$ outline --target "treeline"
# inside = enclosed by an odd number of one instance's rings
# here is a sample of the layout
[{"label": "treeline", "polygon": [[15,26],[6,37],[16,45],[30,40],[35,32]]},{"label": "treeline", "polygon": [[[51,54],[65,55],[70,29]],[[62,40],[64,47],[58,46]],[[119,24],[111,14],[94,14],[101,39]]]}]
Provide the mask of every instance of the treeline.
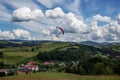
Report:
[{"label": "treeline", "polygon": [[73,65],[67,66],[66,71],[66,72],[70,73],[74,73],[82,75],[108,75],[115,74],[120,75],[120,68],[119,70],[120,64],[120,60],[116,59],[110,59],[107,57],[103,55],[99,54],[95,55],[90,58],[86,60],[87,59],[81,60],[79,60],[79,63],[75,65]]},{"label": "treeline", "polygon": [[0,69],[13,69],[17,66],[15,65],[9,64],[5,64],[4,61],[0,61]]},{"label": "treeline", "polygon": [[18,47],[26,47],[27,45],[27,47],[31,46],[29,47],[41,45],[42,42],[38,41],[17,41],[19,42],[15,41],[11,41],[7,40],[9,41],[4,40],[0,40],[0,48],[5,48]]},{"label": "treeline", "polygon": [[[66,63],[66,67],[64,67],[64,71],[69,73],[73,73],[86,75],[100,75],[107,74],[105,75],[110,74],[116,74],[120,75],[120,68],[119,70],[120,64],[120,59],[116,59],[115,56],[115,54],[119,54],[120,53],[115,53],[115,51],[108,49],[110,48],[105,49],[107,48],[94,48],[96,47],[81,45],[75,44],[73,44],[78,47],[77,48],[73,47],[75,48],[72,47],[74,45],[69,45],[70,47],[65,50],[61,50],[61,48],[56,48],[55,50],[47,52],[39,52],[37,56],[37,57],[39,60],[44,62],[45,61],[56,61],[54,62],[60,61]],[[60,69],[59,71],[61,72]],[[108,54],[110,55],[107,55]]]},{"label": "treeline", "polygon": [[[98,53],[98,50],[95,48],[91,46],[80,45],[76,44],[71,44],[69,45],[64,47],[59,47],[54,49],[54,50],[47,52],[49,51],[45,51],[43,52],[39,51],[37,56],[38,58],[39,59],[43,61],[48,61],[52,60],[57,61],[76,61],[74,60],[82,59],[82,58],[84,54],[85,53],[89,55],[90,57],[90,55],[94,55],[94,54]],[[63,48],[63,51],[62,49]]]}]

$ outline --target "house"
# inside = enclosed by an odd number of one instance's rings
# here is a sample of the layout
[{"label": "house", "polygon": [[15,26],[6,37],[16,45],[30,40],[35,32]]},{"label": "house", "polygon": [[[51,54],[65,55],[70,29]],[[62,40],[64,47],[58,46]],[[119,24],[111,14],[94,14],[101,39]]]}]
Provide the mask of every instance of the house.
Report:
[{"label": "house", "polygon": [[38,71],[39,71],[39,67],[36,63],[35,61],[31,61],[26,64],[27,65],[22,64],[19,66],[18,67],[18,74],[22,74],[27,73],[25,74],[29,73],[32,73]]},{"label": "house", "polygon": [[54,61],[46,61],[42,64],[47,65],[54,65],[55,64]]},{"label": "house", "polygon": [[9,69],[0,69],[0,76],[5,76],[9,74]]},{"label": "house", "polygon": [[115,57],[116,59],[120,59],[120,55],[116,55]]},{"label": "house", "polygon": [[39,69],[38,65],[25,65],[24,69],[25,68],[33,71],[39,71]]},{"label": "house", "polygon": [[15,69],[0,69],[0,76],[4,76],[11,75],[17,75],[17,70]]}]

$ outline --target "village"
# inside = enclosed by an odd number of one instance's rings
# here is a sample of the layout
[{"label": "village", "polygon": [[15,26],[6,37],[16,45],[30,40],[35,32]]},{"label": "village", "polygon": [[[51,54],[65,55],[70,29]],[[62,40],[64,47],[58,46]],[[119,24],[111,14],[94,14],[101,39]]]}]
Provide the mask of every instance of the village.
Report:
[{"label": "village", "polygon": [[[50,71],[51,67],[56,66],[56,63],[53,61],[46,61],[41,65],[43,66],[39,66],[35,61],[31,61],[25,64],[21,64],[16,67],[18,68],[12,69],[0,69],[0,76],[4,76],[17,75],[30,74],[38,72],[43,72]],[[62,62],[57,65],[61,66],[66,67],[65,63],[63,62]]]}]

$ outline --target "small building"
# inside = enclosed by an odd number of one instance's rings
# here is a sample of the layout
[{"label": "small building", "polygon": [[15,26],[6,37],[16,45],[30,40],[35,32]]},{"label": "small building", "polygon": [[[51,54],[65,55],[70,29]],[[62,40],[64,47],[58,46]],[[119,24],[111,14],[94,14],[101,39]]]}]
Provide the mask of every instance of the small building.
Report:
[{"label": "small building", "polygon": [[10,72],[10,70],[8,69],[0,69],[0,76],[5,76],[9,74]]},{"label": "small building", "polygon": [[115,57],[116,59],[120,59],[120,55],[116,55]]},{"label": "small building", "polygon": [[54,61],[46,61],[42,64],[47,65],[54,65],[55,64]]},{"label": "small building", "polygon": [[38,65],[25,65],[25,68],[29,70],[35,71],[39,71],[39,69]]},{"label": "small building", "polygon": [[31,73],[39,71],[39,67],[36,63],[35,61],[31,61],[29,62],[25,65],[21,64],[23,65],[18,66],[18,74],[26,74],[24,73],[28,74],[26,73]]}]

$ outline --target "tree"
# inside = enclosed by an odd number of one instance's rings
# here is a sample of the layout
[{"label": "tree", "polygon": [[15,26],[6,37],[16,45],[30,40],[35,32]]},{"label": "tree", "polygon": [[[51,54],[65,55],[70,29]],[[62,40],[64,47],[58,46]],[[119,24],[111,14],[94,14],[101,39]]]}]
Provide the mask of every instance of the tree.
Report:
[{"label": "tree", "polygon": [[112,70],[109,66],[105,66],[102,61],[100,64],[100,62],[96,62],[98,63],[94,64],[92,71],[93,74],[101,75],[102,74],[112,74]]},{"label": "tree", "polygon": [[0,57],[3,57],[4,54],[1,50],[0,53]]}]

